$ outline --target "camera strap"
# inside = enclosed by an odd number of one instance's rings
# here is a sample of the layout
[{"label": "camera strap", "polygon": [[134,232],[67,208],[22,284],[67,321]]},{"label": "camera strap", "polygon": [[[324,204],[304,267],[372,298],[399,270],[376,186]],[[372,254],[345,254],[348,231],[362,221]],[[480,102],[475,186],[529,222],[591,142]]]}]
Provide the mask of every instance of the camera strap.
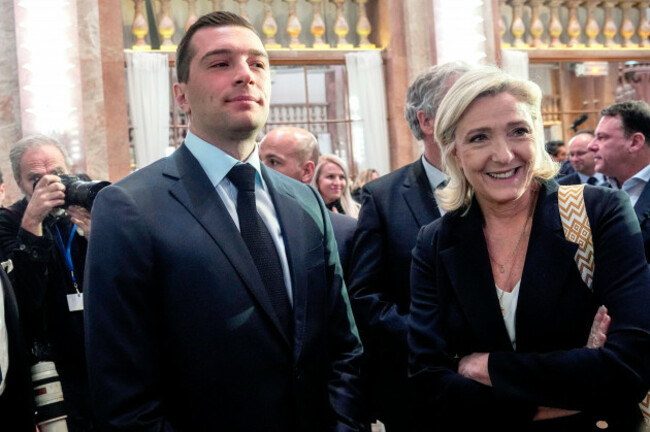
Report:
[{"label": "camera strap", "polygon": [[56,234],[56,240],[59,247],[62,252],[67,267],[70,272],[72,281],[77,294],[80,294],[77,281],[74,270],[74,267],[71,255],[71,245],[77,229],[76,223],[72,227],[67,243],[67,247],[65,246],[59,229],[57,225],[54,225],[54,229]]}]

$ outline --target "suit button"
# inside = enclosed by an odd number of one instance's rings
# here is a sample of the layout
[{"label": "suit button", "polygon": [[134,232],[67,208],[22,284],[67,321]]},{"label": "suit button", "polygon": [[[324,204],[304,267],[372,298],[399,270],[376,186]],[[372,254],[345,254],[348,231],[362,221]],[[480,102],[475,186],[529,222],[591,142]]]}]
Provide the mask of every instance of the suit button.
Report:
[{"label": "suit button", "polygon": [[302,381],[303,377],[303,374],[301,370],[297,368],[295,369],[294,370],[294,376],[297,381]]},{"label": "suit button", "polygon": [[608,428],[609,426],[607,422],[603,420],[601,420],[596,422],[596,427],[603,430]]}]

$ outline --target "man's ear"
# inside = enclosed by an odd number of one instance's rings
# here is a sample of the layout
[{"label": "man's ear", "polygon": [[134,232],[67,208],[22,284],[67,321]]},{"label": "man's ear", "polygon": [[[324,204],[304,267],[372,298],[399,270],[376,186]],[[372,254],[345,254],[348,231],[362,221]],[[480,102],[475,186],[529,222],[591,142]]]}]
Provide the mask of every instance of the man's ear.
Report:
[{"label": "man's ear", "polygon": [[301,181],[304,183],[310,183],[314,175],[315,171],[315,165],[313,161],[307,161],[303,164],[301,172]]},{"label": "man's ear", "polygon": [[417,117],[419,124],[421,130],[427,135],[433,135],[434,131],[434,119],[427,117],[426,113],[422,110],[417,112]]},{"label": "man's ear", "polygon": [[631,142],[629,148],[629,150],[631,153],[639,151],[645,148],[646,144],[645,142],[646,138],[641,132],[634,132],[630,137]]},{"label": "man's ear", "polygon": [[177,82],[173,84],[173,94],[176,101],[179,106],[187,115],[191,115],[191,107],[188,99],[186,93],[186,84]]}]

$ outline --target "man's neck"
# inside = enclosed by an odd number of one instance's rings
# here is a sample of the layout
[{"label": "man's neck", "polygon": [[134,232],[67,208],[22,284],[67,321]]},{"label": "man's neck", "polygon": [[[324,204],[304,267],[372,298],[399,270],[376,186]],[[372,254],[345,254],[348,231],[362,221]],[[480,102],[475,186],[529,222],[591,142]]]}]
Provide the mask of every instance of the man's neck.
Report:
[{"label": "man's neck", "polygon": [[619,187],[622,187],[623,183],[634,176],[643,169],[650,164],[650,151],[644,151],[637,153],[636,157],[630,161],[625,166],[625,170],[621,173],[617,173],[617,175],[611,177],[615,179]]},{"label": "man's neck", "polygon": [[440,150],[438,145],[434,140],[433,136],[425,136],[423,141],[424,143],[424,156],[427,161],[433,166],[439,170],[441,170],[441,159]]},{"label": "man's neck", "polygon": [[253,151],[256,145],[255,137],[257,132],[251,136],[250,133],[238,135],[236,134],[232,134],[228,137],[221,136],[215,137],[206,136],[199,131],[192,131],[192,133],[206,142],[218,148],[230,156],[240,161],[246,161]]}]

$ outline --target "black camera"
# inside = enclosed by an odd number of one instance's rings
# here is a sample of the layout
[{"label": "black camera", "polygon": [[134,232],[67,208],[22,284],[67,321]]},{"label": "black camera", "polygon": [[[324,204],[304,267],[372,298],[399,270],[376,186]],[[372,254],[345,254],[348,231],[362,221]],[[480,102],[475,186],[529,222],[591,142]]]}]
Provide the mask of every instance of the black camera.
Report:
[{"label": "black camera", "polygon": [[[78,175],[68,174],[58,174],[62,184],[66,187],[65,192],[65,202],[62,208],[67,208],[71,205],[75,205],[83,207],[90,211],[98,192],[105,187],[111,184],[109,181],[93,181],[85,174]],[[40,179],[40,177],[34,181],[34,189]]]}]

